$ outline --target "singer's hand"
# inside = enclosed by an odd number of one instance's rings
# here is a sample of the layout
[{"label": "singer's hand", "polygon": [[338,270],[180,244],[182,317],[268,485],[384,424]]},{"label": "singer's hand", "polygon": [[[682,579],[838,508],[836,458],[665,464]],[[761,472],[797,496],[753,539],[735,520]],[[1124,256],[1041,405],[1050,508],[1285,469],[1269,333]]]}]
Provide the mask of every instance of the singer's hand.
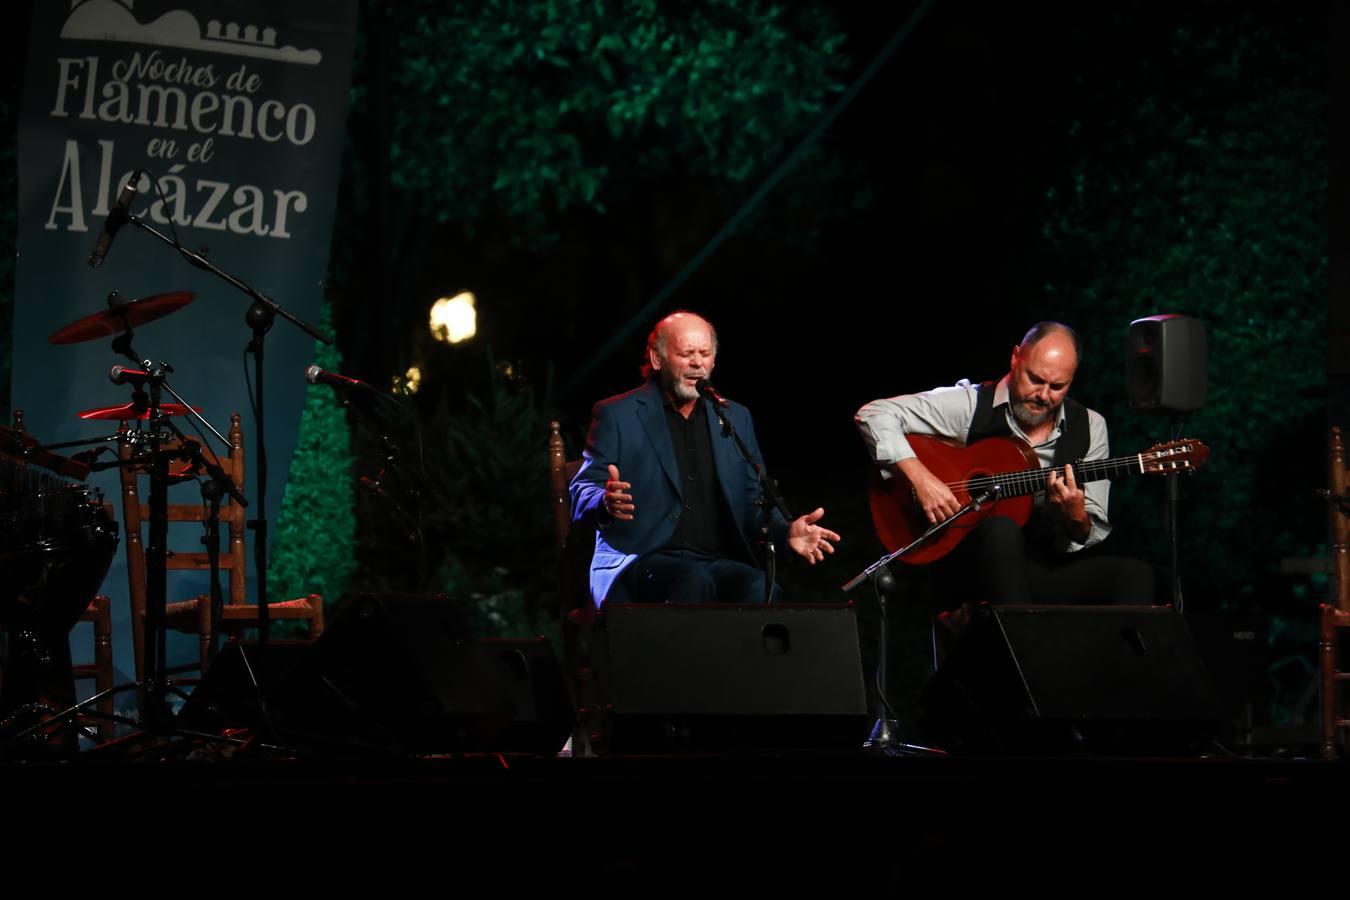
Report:
[{"label": "singer's hand", "polygon": [[606,483],[603,504],[605,509],[611,517],[617,520],[630,521],[634,519],[635,506],[631,495],[627,493],[631,488],[631,484],[620,480],[620,473],[616,465],[610,464],[608,468],[609,479]]},{"label": "singer's hand", "polygon": [[827,553],[831,554],[835,551],[831,542],[840,542],[839,534],[814,524],[825,515],[822,507],[794,520],[789,527],[787,541],[789,548],[813,565],[817,562],[822,561]]}]

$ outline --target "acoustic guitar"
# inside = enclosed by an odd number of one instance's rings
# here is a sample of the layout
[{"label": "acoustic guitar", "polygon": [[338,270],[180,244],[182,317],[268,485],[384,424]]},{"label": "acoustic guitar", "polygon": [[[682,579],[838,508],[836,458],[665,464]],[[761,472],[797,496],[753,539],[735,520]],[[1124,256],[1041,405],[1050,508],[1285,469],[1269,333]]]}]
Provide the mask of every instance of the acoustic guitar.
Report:
[{"label": "acoustic guitar", "polygon": [[[963,506],[974,497],[989,496],[989,500],[899,559],[916,566],[941,559],[989,515],[1002,515],[1024,526],[1031,513],[1035,495],[1044,491],[1051,471],[1064,475],[1064,467],[1042,468],[1034,451],[1025,441],[1012,436],[987,438],[966,446],[948,439],[918,434],[906,436],[918,459],[949,488]],[[1107,459],[1072,463],[1076,483],[1081,486],[1098,480],[1196,471],[1206,463],[1210,450],[1200,441],[1185,439],[1155,445],[1143,453]],[[925,532],[930,525],[908,480],[897,474],[885,478],[879,469],[872,467],[869,502],[877,535],[889,553],[908,545]]]}]

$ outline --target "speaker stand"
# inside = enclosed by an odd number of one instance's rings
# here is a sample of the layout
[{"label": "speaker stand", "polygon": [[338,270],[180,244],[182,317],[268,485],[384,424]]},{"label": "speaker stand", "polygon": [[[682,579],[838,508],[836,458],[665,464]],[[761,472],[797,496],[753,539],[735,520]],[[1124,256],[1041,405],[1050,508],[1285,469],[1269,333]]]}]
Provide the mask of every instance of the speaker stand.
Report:
[{"label": "speaker stand", "polygon": [[1180,473],[1174,473],[1164,476],[1167,486],[1166,517],[1166,530],[1169,547],[1171,584],[1170,589],[1170,601],[1178,614],[1184,613],[1184,605],[1179,568],[1179,491]]}]

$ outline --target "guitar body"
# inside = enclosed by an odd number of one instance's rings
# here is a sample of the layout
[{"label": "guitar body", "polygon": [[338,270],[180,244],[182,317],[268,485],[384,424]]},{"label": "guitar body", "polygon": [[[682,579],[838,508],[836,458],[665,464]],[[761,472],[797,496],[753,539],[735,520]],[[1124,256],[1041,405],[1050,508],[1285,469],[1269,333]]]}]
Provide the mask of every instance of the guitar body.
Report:
[{"label": "guitar body", "polygon": [[[938,478],[950,485],[957,500],[964,505],[972,499],[964,485],[974,478],[1041,468],[1039,460],[1026,442],[1014,437],[990,437],[966,446],[952,440],[924,435],[907,435],[907,439],[919,460]],[[877,535],[889,553],[911,544],[930,526],[918,503],[908,481],[897,473],[886,479],[875,466],[870,472],[870,505]],[[901,557],[899,561],[914,565],[927,564],[943,557],[989,515],[1002,515],[1024,526],[1032,511],[1033,496],[1004,496],[962,517],[940,534]]]}]

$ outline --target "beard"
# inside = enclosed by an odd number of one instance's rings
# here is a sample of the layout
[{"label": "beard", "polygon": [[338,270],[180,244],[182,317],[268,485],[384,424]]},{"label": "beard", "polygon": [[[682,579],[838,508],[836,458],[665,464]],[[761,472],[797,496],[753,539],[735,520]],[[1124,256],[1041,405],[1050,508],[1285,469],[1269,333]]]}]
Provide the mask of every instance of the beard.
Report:
[{"label": "beard", "polygon": [[1039,426],[1058,414],[1059,406],[1042,405],[1029,401],[1014,401],[1011,405],[1014,418],[1020,426],[1025,429]]},{"label": "beard", "polygon": [[697,400],[699,395],[694,385],[688,383],[684,374],[677,375],[668,368],[663,368],[658,373],[660,382],[666,393],[674,399],[681,402],[686,402]]}]

